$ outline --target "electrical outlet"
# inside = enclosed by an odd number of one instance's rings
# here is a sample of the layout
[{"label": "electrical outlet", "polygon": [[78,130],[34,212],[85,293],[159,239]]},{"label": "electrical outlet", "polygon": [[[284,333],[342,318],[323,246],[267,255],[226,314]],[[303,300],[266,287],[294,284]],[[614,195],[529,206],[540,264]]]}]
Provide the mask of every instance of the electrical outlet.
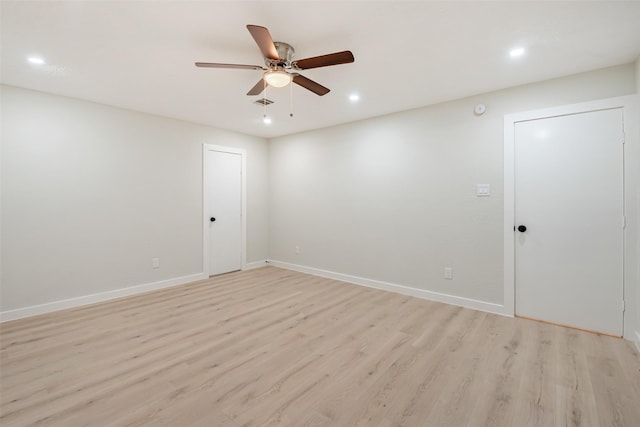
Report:
[{"label": "electrical outlet", "polygon": [[453,278],[453,271],[452,267],[445,267],[444,270],[444,278],[448,280],[452,280]]},{"label": "electrical outlet", "polygon": [[490,197],[491,193],[490,184],[477,184],[476,195],[479,197]]},{"label": "electrical outlet", "polygon": [[295,252],[296,254],[300,254],[300,248],[299,246],[295,246]]},{"label": "electrical outlet", "polygon": [[159,258],[152,258],[152,268],[154,269],[158,269],[159,267]]}]

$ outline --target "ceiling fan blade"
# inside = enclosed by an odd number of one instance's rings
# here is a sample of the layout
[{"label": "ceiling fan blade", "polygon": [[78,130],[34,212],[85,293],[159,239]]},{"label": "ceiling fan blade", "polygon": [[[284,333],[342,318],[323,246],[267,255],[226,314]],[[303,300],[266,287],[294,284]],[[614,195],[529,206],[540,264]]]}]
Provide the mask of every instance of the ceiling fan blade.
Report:
[{"label": "ceiling fan blade", "polygon": [[310,58],[302,59],[294,62],[294,66],[302,70],[349,63],[353,63],[355,59],[351,51],[344,51]]},{"label": "ceiling fan blade", "polygon": [[320,96],[327,94],[331,90],[299,74],[294,74],[293,82],[311,91]]},{"label": "ceiling fan blade", "polygon": [[266,70],[266,68],[261,66],[255,65],[228,64],[216,63],[196,62],[195,65],[196,67],[211,68],[221,68],[238,69],[261,70]]},{"label": "ceiling fan blade", "polygon": [[249,96],[259,95],[264,90],[266,83],[262,77],[247,94]]},{"label": "ceiling fan blade", "polygon": [[260,49],[264,57],[273,60],[278,60],[280,59],[276,48],[274,44],[271,36],[267,28],[261,26],[251,25],[247,25],[247,28],[253,37]]}]

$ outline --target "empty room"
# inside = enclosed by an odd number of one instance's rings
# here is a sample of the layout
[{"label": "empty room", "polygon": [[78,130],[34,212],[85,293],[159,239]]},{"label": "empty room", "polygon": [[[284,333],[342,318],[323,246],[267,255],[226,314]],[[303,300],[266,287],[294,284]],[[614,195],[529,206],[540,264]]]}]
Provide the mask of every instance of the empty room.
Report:
[{"label": "empty room", "polygon": [[338,426],[640,426],[640,1],[12,1],[0,1],[0,189],[0,426]]}]

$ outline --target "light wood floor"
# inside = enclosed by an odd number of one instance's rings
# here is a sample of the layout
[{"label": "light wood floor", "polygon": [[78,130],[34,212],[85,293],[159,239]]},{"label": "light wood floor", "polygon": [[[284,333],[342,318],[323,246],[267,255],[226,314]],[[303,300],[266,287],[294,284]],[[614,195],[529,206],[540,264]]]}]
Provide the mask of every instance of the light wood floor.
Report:
[{"label": "light wood floor", "polygon": [[640,357],[631,342],[522,319],[513,319],[366,288],[271,267],[267,267],[115,301],[6,323],[1,325],[1,426],[20,426],[278,426],[640,426]]}]

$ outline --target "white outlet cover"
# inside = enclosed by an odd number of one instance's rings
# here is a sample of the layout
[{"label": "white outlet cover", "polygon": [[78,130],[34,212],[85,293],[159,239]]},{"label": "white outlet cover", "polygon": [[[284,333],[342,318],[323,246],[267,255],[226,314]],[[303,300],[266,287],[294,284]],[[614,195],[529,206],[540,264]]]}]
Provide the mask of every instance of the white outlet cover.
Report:
[{"label": "white outlet cover", "polygon": [[452,267],[445,267],[444,270],[444,278],[448,280],[452,280],[453,278],[453,271]]},{"label": "white outlet cover", "polygon": [[479,197],[488,197],[491,195],[490,184],[477,184],[477,188],[476,195]]}]

